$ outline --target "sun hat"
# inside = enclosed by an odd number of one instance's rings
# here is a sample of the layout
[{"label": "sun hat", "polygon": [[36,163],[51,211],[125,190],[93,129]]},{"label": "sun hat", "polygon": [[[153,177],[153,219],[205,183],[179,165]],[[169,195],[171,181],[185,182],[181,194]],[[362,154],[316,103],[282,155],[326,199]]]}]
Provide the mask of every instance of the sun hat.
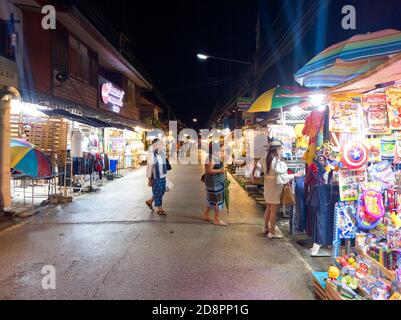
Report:
[{"label": "sun hat", "polygon": [[281,142],[276,140],[277,141],[272,141],[269,145],[269,150],[272,150],[281,148],[282,146]]}]

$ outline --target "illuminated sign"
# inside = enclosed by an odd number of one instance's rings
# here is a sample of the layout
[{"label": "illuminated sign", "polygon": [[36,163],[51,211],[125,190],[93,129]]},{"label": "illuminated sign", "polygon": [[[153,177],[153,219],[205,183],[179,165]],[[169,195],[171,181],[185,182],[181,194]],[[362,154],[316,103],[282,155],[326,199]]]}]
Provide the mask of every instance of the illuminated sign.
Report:
[{"label": "illuminated sign", "polygon": [[113,112],[119,113],[120,109],[123,105],[123,100],[125,93],[124,91],[118,88],[111,83],[107,82],[101,85],[101,98],[103,103],[108,106],[112,108]]}]

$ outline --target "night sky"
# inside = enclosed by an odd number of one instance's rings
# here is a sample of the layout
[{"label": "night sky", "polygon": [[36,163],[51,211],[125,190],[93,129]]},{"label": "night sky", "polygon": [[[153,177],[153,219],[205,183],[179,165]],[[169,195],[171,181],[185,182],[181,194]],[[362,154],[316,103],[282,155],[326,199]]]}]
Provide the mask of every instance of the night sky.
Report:
[{"label": "night sky", "polygon": [[[178,117],[191,126],[193,117],[199,118],[199,126],[204,128],[216,105],[221,107],[243,80],[243,76],[247,71],[247,66],[216,61],[200,61],[195,57],[198,52],[246,61],[251,61],[255,51],[256,19],[258,10],[260,11],[262,27],[262,51],[267,53],[262,60],[261,65],[274,55],[274,48],[282,36],[289,30],[295,42],[290,43],[285,55],[280,55],[280,60],[266,72],[259,85],[259,93],[279,84],[284,85],[294,84],[292,75],[316,54],[328,46],[360,33],[372,32],[387,28],[401,29],[401,4],[400,0],[273,0],[205,0],[201,1],[189,0],[157,0],[138,1],[126,0],[114,0],[112,1],[93,1],[99,9],[116,30],[122,31],[130,40],[130,46],[147,72],[158,86]],[[348,4],[355,5],[357,16],[357,30],[343,30],[341,26],[342,15],[341,8]],[[311,26],[307,33],[301,38],[304,28],[289,29],[295,20],[306,13],[311,7]],[[79,0],[83,4],[87,0]]]}]

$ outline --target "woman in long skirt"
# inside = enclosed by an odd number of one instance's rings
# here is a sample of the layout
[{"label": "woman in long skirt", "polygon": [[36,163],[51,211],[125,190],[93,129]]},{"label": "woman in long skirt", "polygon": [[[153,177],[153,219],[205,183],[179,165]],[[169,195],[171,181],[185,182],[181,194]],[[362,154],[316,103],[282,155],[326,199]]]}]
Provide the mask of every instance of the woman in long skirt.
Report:
[{"label": "woman in long skirt", "polygon": [[152,198],[146,201],[146,205],[153,211],[153,201],[159,215],[167,215],[162,206],[163,201],[163,197],[166,191],[167,164],[165,155],[162,150],[161,142],[158,138],[152,141],[152,145],[149,151],[147,162],[147,170],[148,184],[152,189]]},{"label": "woman in long skirt", "polygon": [[[213,156],[213,143],[209,143],[209,156],[208,161],[205,165],[205,181],[207,196],[207,200],[208,204],[203,214],[203,220],[212,222],[218,226],[226,226],[229,224],[219,218],[220,212],[224,206],[224,201],[225,173],[223,161],[224,155],[223,147],[220,144],[219,154]],[[210,216],[210,212],[213,208],[214,212],[214,220]]]}]

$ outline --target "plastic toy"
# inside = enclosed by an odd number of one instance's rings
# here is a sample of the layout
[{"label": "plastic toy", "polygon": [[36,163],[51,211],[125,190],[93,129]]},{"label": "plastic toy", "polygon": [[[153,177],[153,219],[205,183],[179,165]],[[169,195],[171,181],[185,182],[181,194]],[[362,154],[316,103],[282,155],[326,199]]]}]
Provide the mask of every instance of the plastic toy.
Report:
[{"label": "plastic toy", "polygon": [[383,203],[383,198],[381,194],[375,190],[371,189],[365,191],[360,195],[358,205],[358,212],[356,216],[356,220],[359,227],[366,230],[370,230],[377,227],[381,219],[385,214],[385,209]]},{"label": "plastic toy", "polygon": [[340,274],[340,270],[336,267],[334,266],[330,266],[328,270],[328,278],[332,280],[335,280],[339,278]]},{"label": "plastic toy", "polygon": [[349,275],[346,275],[346,276],[342,278],[342,283],[350,288],[354,290],[356,290],[358,287],[359,282],[358,279],[354,278]]},{"label": "plastic toy", "polygon": [[365,145],[361,144],[362,143],[350,142],[352,143],[347,143],[343,145],[342,152],[342,162],[344,166],[350,169],[357,169],[362,167],[367,163],[368,159],[368,151]]},{"label": "plastic toy", "polygon": [[400,216],[401,214],[398,214],[394,211],[390,213],[391,219],[392,222],[395,228],[397,229],[401,228],[401,218]]},{"label": "plastic toy", "polygon": [[362,197],[363,195],[364,201],[365,213],[373,219],[371,220],[377,220],[383,217],[385,213],[385,209],[383,203],[383,199],[382,194],[376,191],[371,189],[371,190],[364,191]]}]

